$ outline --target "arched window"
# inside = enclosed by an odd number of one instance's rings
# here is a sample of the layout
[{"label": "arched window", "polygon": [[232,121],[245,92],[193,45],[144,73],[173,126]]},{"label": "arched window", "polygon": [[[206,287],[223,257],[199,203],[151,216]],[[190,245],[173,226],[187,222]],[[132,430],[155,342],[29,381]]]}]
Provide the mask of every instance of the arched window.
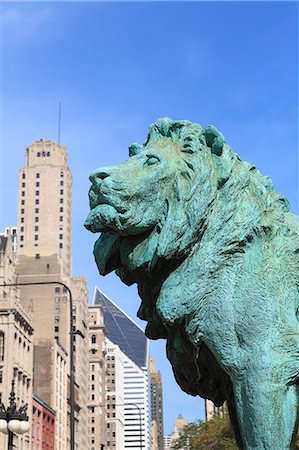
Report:
[{"label": "arched window", "polygon": [[2,332],[0,332],[0,361],[4,362],[4,356],[5,340],[4,333]]},{"label": "arched window", "polygon": [[92,344],[96,344],[96,336],[94,333],[91,337],[91,342]]}]

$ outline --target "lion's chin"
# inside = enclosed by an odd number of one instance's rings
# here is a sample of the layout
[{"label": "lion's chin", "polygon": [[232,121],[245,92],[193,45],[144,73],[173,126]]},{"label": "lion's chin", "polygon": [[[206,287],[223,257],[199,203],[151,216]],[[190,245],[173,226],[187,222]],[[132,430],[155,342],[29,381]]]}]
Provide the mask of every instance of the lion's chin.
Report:
[{"label": "lion's chin", "polygon": [[113,235],[106,233],[102,233],[98,240],[95,242],[94,249],[94,255],[97,266],[99,271],[101,275],[105,275],[115,270],[121,266],[120,256],[119,249],[121,240],[121,236]]},{"label": "lion's chin", "polygon": [[121,226],[117,210],[113,206],[106,204],[101,204],[91,210],[88,215],[84,224],[85,227],[90,231],[95,233],[98,232],[117,232],[117,230],[121,228]]}]

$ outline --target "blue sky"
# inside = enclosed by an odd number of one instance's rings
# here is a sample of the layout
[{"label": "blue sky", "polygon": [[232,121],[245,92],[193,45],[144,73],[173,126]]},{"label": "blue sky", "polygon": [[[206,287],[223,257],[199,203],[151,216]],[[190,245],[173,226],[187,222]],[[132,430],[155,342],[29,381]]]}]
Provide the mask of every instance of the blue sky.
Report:
[{"label": "blue sky", "polygon": [[[40,138],[58,140],[58,102],[62,102],[61,142],[67,145],[74,184],[73,191],[73,275],[86,274],[91,296],[96,284],[134,319],[139,302],[135,287],[127,288],[113,274],[103,278],[98,275],[92,256],[94,236],[84,230],[82,225],[88,210],[87,192],[89,187],[88,174],[97,167],[121,162],[127,158],[127,146],[133,142],[144,142],[149,124],[160,117],[169,116],[176,119],[188,119],[204,125],[213,124],[225,135],[227,141],[242,159],[253,161],[262,173],[271,177],[277,190],[282,192],[289,198],[293,212],[298,213],[298,130],[297,126],[298,100],[297,84],[298,74],[298,5],[294,2],[90,2],[45,2],[23,3],[5,2],[0,4],[1,36],[1,50],[0,183],[1,187],[0,230],[17,222],[17,172],[25,161],[25,146]],[[151,342],[151,352],[164,379],[165,433],[170,433],[175,419],[180,412],[190,421],[204,416],[203,402],[182,393],[176,385],[165,355],[165,342]]]}]

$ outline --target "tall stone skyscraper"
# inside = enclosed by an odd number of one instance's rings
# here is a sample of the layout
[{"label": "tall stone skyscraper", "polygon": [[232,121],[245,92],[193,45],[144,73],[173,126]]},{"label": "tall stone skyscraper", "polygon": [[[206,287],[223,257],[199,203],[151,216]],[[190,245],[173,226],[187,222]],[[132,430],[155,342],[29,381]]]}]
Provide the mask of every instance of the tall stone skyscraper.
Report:
[{"label": "tall stone skyscraper", "polygon": [[150,357],[150,377],[151,399],[151,408],[152,422],[156,422],[157,438],[157,446],[158,450],[164,450],[164,440],[163,417],[163,408],[162,385],[162,377],[160,371],[156,372],[154,366],[154,358]]},{"label": "tall stone skyscraper", "polygon": [[19,244],[18,254],[30,256],[38,253],[48,255],[56,253],[61,264],[62,275],[71,276],[72,251],[71,247],[72,241],[72,177],[67,162],[67,152],[66,147],[47,140],[35,141],[31,146],[26,148],[26,164],[19,173],[18,208],[18,222]]},{"label": "tall stone skyscraper", "polygon": [[[61,282],[68,286],[72,292],[73,302],[72,316],[75,330],[79,330],[81,335],[75,334],[73,343],[75,375],[75,425],[76,433],[75,438],[76,450],[88,449],[87,437],[88,417],[87,405],[88,393],[88,293],[85,277],[72,278],[72,177],[68,165],[66,147],[47,140],[39,140],[26,148],[26,165],[20,169],[19,176],[18,203],[18,243],[16,269],[19,283],[42,282]],[[70,367],[69,363],[70,349],[70,313],[69,294],[62,285],[21,286],[21,303],[31,315],[33,320],[35,357],[35,365],[43,365],[43,352],[37,350],[41,342],[46,343],[49,349],[49,361],[56,361],[59,355],[55,348],[66,355],[66,377],[61,377],[59,391],[65,393],[65,398],[58,401],[58,397],[48,391],[48,397],[43,399],[45,389],[42,371],[36,371],[34,385],[39,392],[33,392],[45,401],[56,411],[61,424],[67,424],[65,434],[56,435],[57,450],[63,450],[69,447],[69,417],[64,417],[68,412],[66,407],[68,399]],[[46,388],[51,389],[59,384],[52,382]],[[59,433],[58,425],[55,433]],[[87,337],[82,339],[79,335]]]}]

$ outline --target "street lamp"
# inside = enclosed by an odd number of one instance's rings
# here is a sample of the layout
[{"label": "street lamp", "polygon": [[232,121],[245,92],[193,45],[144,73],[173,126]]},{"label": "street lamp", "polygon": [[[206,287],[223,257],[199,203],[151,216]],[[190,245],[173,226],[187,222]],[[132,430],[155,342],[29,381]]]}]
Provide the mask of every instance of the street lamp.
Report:
[{"label": "street lamp", "polygon": [[[129,402],[131,403],[115,404],[115,406],[124,406],[131,405],[138,409],[139,415],[139,430],[140,446],[140,450],[142,450],[142,421],[141,408],[135,403],[133,403]],[[100,407],[104,407],[107,405],[103,404],[96,405]]]},{"label": "street lamp", "polygon": [[9,406],[6,409],[2,402],[0,405],[0,431],[8,435],[8,450],[13,450],[13,439],[14,433],[19,434],[23,434],[29,431],[30,427],[27,414],[27,404],[17,409],[15,398],[14,385],[16,381],[12,380],[12,386],[9,398],[10,402]]},{"label": "street lamp", "polygon": [[71,291],[67,285],[62,282],[58,281],[49,281],[45,282],[36,282],[14,283],[8,283],[0,284],[0,287],[11,287],[41,285],[61,285],[66,289],[69,294],[70,314],[70,396],[69,400],[70,406],[70,450],[74,450],[75,446],[75,426],[74,413],[75,409],[74,392],[74,386],[75,382],[74,373],[74,356],[73,341],[73,337],[77,334],[84,337],[83,333],[78,330],[74,332],[73,325],[73,304],[72,295]]}]

